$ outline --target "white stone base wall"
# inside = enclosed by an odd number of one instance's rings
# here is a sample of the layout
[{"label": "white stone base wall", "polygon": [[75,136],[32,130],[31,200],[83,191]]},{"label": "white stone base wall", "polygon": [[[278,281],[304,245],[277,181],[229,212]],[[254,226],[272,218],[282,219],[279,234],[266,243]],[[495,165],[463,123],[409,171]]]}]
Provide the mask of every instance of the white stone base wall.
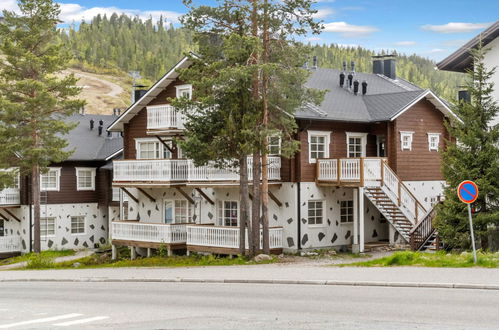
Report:
[{"label": "white stone base wall", "polygon": [[445,181],[404,181],[404,183],[428,211],[431,208],[432,204],[438,200],[438,196],[443,196],[443,192],[445,185]]}]

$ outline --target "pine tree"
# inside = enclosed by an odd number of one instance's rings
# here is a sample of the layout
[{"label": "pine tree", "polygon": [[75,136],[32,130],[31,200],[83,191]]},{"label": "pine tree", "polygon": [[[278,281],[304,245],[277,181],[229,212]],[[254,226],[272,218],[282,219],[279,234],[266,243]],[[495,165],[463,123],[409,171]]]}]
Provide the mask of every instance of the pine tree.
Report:
[{"label": "pine tree", "polygon": [[63,149],[68,145],[63,136],[74,126],[64,122],[64,118],[81,108],[85,104],[76,98],[80,90],[76,86],[77,79],[71,74],[62,78],[58,75],[67,65],[70,55],[61,43],[57,42],[59,6],[50,0],[20,0],[18,4],[22,14],[18,15],[13,12],[4,11],[5,23],[0,25],[0,51],[5,57],[5,61],[0,62],[0,139],[2,146],[0,153],[0,164],[20,167],[20,175],[30,175],[32,184],[32,199],[34,207],[34,252],[40,252],[40,174],[47,170],[49,163],[64,161],[71,153]]},{"label": "pine tree", "polygon": [[471,98],[471,102],[461,101],[453,109],[462,121],[455,120],[446,125],[450,135],[457,143],[449,142],[447,147],[443,154],[443,171],[445,179],[448,185],[445,190],[445,199],[438,212],[436,220],[436,226],[440,235],[445,243],[449,248],[469,248],[471,244],[466,205],[458,200],[456,189],[459,183],[465,180],[471,180],[476,182],[480,191],[478,199],[472,206],[475,210],[474,219],[474,228],[476,237],[480,239],[482,248],[488,247],[486,237],[489,226],[499,226],[499,124],[494,127],[490,126],[492,119],[499,114],[499,108],[492,96],[494,85],[490,80],[494,73],[495,69],[487,70],[483,62],[485,51],[481,48],[472,51],[474,70],[468,72],[467,90]]}]

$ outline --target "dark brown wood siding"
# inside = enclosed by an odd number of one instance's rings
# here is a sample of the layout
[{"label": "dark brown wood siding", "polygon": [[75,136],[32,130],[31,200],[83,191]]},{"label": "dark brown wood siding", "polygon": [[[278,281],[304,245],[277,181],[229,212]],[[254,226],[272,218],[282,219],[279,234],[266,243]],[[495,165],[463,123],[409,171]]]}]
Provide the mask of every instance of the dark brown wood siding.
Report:
[{"label": "dark brown wood siding", "polygon": [[[393,134],[391,144],[395,151],[390,159],[391,165],[402,180],[418,181],[433,180],[443,180],[441,169],[441,152],[444,147],[444,141],[447,136],[446,130],[444,126],[444,116],[432,103],[426,100],[421,100],[396,119],[393,124]],[[412,150],[401,150],[400,131],[409,131],[413,132]],[[440,133],[439,151],[429,151],[428,137],[428,133]]]}]

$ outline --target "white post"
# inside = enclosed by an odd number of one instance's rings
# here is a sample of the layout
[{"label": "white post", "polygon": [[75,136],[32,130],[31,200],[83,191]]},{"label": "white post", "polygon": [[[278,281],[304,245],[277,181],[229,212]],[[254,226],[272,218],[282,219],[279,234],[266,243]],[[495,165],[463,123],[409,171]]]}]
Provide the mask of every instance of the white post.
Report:
[{"label": "white post", "polygon": [[147,256],[149,259],[152,255],[152,249],[151,248],[147,248]]},{"label": "white post", "polygon": [[131,261],[132,260],[136,259],[136,248],[134,246],[130,246],[131,257]]},{"label": "white post", "polygon": [[119,220],[125,220],[123,219],[124,215],[124,211],[123,209],[124,205],[123,196],[123,192],[121,188],[117,188],[119,189]]},{"label": "white post", "polygon": [[358,198],[359,210],[358,208],[359,220],[359,252],[363,253],[364,251],[364,199],[364,189],[363,187],[359,187],[358,192]]},{"label": "white post", "polygon": [[118,256],[118,253],[116,245],[112,245],[112,260],[116,260]]},{"label": "white post", "polygon": [[359,205],[358,204],[358,190],[354,188],[353,191],[353,243],[352,250],[353,254],[358,252],[359,237],[358,230],[358,226],[359,222],[358,215],[359,214],[358,209]]},{"label": "white post", "polygon": [[475,265],[477,263],[477,259],[474,234],[472,219],[472,216],[471,207],[469,203],[467,205],[468,209],[469,221],[470,228],[470,232],[472,244],[474,261]]}]

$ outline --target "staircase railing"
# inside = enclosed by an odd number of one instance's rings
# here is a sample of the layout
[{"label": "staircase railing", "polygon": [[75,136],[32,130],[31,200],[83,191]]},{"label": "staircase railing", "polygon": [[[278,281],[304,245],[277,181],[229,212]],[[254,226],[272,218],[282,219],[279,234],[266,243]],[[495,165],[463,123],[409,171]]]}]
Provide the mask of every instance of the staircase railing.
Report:
[{"label": "staircase railing", "polygon": [[434,228],[433,224],[433,220],[436,215],[436,208],[437,202],[431,209],[423,218],[420,222],[415,225],[409,234],[410,238],[410,245],[412,250],[416,251],[420,250],[434,233],[436,229]]}]

